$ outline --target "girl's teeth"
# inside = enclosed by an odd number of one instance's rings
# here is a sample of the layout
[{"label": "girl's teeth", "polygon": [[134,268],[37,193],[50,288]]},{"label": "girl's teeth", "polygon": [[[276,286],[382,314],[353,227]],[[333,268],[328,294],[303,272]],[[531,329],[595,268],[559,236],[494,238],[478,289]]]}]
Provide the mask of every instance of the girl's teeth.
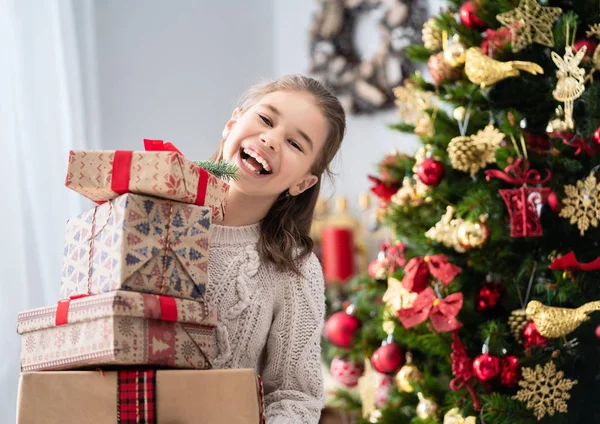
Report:
[{"label": "girl's teeth", "polygon": [[255,173],[258,174],[260,174],[260,170],[258,170],[251,165],[246,159],[242,159],[243,163]]},{"label": "girl's teeth", "polygon": [[268,173],[271,169],[267,161],[255,152],[249,149],[244,149],[244,152],[250,156],[256,159],[264,168]]}]

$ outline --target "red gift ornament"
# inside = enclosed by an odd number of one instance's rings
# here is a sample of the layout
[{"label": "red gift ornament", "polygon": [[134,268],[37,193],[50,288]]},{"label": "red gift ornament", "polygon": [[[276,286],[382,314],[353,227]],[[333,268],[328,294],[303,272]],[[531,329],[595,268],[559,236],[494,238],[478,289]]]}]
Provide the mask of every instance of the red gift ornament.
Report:
[{"label": "red gift ornament", "polygon": [[443,299],[438,298],[431,287],[428,287],[421,292],[415,300],[411,308],[398,310],[398,317],[403,326],[408,329],[423,322],[429,318],[436,332],[445,332],[455,330],[462,326],[456,317],[461,309],[463,301],[463,293],[453,293]]},{"label": "red gift ornament", "polygon": [[391,340],[387,340],[371,355],[371,362],[375,370],[383,374],[389,374],[394,373],[404,364],[404,354],[401,348]]},{"label": "red gift ornament", "polygon": [[473,406],[476,411],[480,409],[480,404],[475,391],[469,382],[473,375],[472,370],[472,363],[466,352],[466,348],[459,338],[457,329],[452,335],[453,340],[451,345],[452,351],[451,355],[452,365],[452,372],[455,378],[449,384],[450,389],[456,392],[464,387],[469,391],[473,401]]},{"label": "red gift ornament", "polygon": [[351,348],[353,344],[353,339],[356,332],[357,332],[361,325],[360,321],[355,316],[343,311],[335,313],[326,321],[325,328],[327,339],[334,345],[341,348]]},{"label": "red gift ornament", "polygon": [[551,177],[551,172],[546,168],[547,177],[542,179],[539,172],[530,168],[529,160],[519,157],[513,164],[506,167],[504,172],[499,170],[489,170],[485,171],[488,182],[492,178],[498,178],[511,184],[522,185],[519,189],[500,189],[499,192],[507,206],[511,222],[511,237],[524,237],[541,236],[543,232],[540,220],[541,209],[547,198],[550,192],[550,188],[527,187],[527,184],[541,185],[547,183]]},{"label": "red gift ornament", "polygon": [[409,291],[419,293],[423,291],[428,285],[431,276],[447,286],[463,269],[450,263],[448,257],[444,255],[439,254],[429,256],[412,258],[405,267],[405,275],[402,281],[403,286]]},{"label": "red gift ornament", "polygon": [[520,379],[521,375],[519,369],[519,359],[514,355],[507,355],[501,359],[501,366],[500,383],[505,386],[511,388],[515,387]]},{"label": "red gift ornament", "polygon": [[482,353],[476,357],[473,361],[473,373],[475,377],[482,381],[486,381],[490,380],[495,377],[500,373],[500,362],[499,358],[495,356],[488,353]]}]

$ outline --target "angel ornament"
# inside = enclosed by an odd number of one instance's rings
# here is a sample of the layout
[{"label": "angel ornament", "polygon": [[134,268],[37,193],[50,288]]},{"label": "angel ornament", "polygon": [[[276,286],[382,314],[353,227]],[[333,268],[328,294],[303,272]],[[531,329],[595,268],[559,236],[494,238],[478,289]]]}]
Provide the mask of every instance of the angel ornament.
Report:
[{"label": "angel ornament", "polygon": [[575,53],[574,46],[567,46],[565,50],[565,55],[561,58],[555,51],[551,52],[552,59],[558,68],[557,75],[558,80],[555,88],[553,91],[553,97],[557,100],[565,103],[564,111],[565,121],[569,128],[573,128],[573,102],[582,95],[585,90],[585,69],[578,67],[587,51],[587,46],[583,46]]}]

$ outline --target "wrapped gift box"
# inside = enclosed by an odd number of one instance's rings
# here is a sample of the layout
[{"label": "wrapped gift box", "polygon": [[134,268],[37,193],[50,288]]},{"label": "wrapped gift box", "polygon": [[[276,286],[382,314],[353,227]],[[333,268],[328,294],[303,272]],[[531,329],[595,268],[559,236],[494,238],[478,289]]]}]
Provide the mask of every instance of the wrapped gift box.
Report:
[{"label": "wrapped gift box", "polygon": [[60,294],[61,298],[67,298],[75,294],[95,294],[117,290],[129,290],[192,299],[202,299],[205,289],[209,254],[208,250],[211,222],[210,210],[204,207],[134,194],[126,194],[69,220],[66,231]]},{"label": "wrapped gift box", "polygon": [[85,371],[33,372],[21,374],[17,404],[17,424],[43,423],[48,424],[122,424],[137,423],[148,424],[155,423],[174,424],[199,423],[222,424],[258,424],[263,422],[263,400],[260,380],[253,369],[199,370],[132,370],[117,372]]},{"label": "wrapped gift box", "polygon": [[105,365],[151,365],[195,369],[210,369],[210,361],[216,357],[217,351],[215,326],[217,321],[216,311],[203,302],[187,300],[164,296],[121,291],[60,301],[56,305],[19,313],[17,331],[21,336],[21,371],[72,369]]},{"label": "wrapped gift box", "polygon": [[109,201],[124,193],[144,194],[207,207],[211,209],[214,221],[222,221],[224,216],[229,185],[186,158],[170,144],[157,140],[145,140],[146,151],[98,151],[86,150],[70,152],[66,181],[66,186],[95,202]]}]

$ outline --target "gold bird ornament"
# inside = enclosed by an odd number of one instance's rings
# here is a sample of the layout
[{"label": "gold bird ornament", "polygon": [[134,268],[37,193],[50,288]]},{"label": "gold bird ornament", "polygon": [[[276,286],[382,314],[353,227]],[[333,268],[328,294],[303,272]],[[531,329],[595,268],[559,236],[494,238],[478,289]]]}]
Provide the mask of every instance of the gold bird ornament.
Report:
[{"label": "gold bird ornament", "polygon": [[511,77],[519,76],[521,70],[528,72],[534,75],[543,74],[543,69],[536,63],[524,61],[515,61],[501,62],[484,55],[479,47],[471,47],[466,51],[465,73],[469,80],[475,84],[479,84],[482,89],[504,79]]},{"label": "gold bird ornament", "polygon": [[563,337],[577,329],[581,324],[589,319],[588,315],[592,312],[600,310],[600,301],[595,301],[587,303],[575,309],[555,307],[547,306],[538,301],[533,300],[529,302],[526,308],[526,313],[529,319],[532,319],[538,332],[543,336],[547,338],[558,338]]}]

